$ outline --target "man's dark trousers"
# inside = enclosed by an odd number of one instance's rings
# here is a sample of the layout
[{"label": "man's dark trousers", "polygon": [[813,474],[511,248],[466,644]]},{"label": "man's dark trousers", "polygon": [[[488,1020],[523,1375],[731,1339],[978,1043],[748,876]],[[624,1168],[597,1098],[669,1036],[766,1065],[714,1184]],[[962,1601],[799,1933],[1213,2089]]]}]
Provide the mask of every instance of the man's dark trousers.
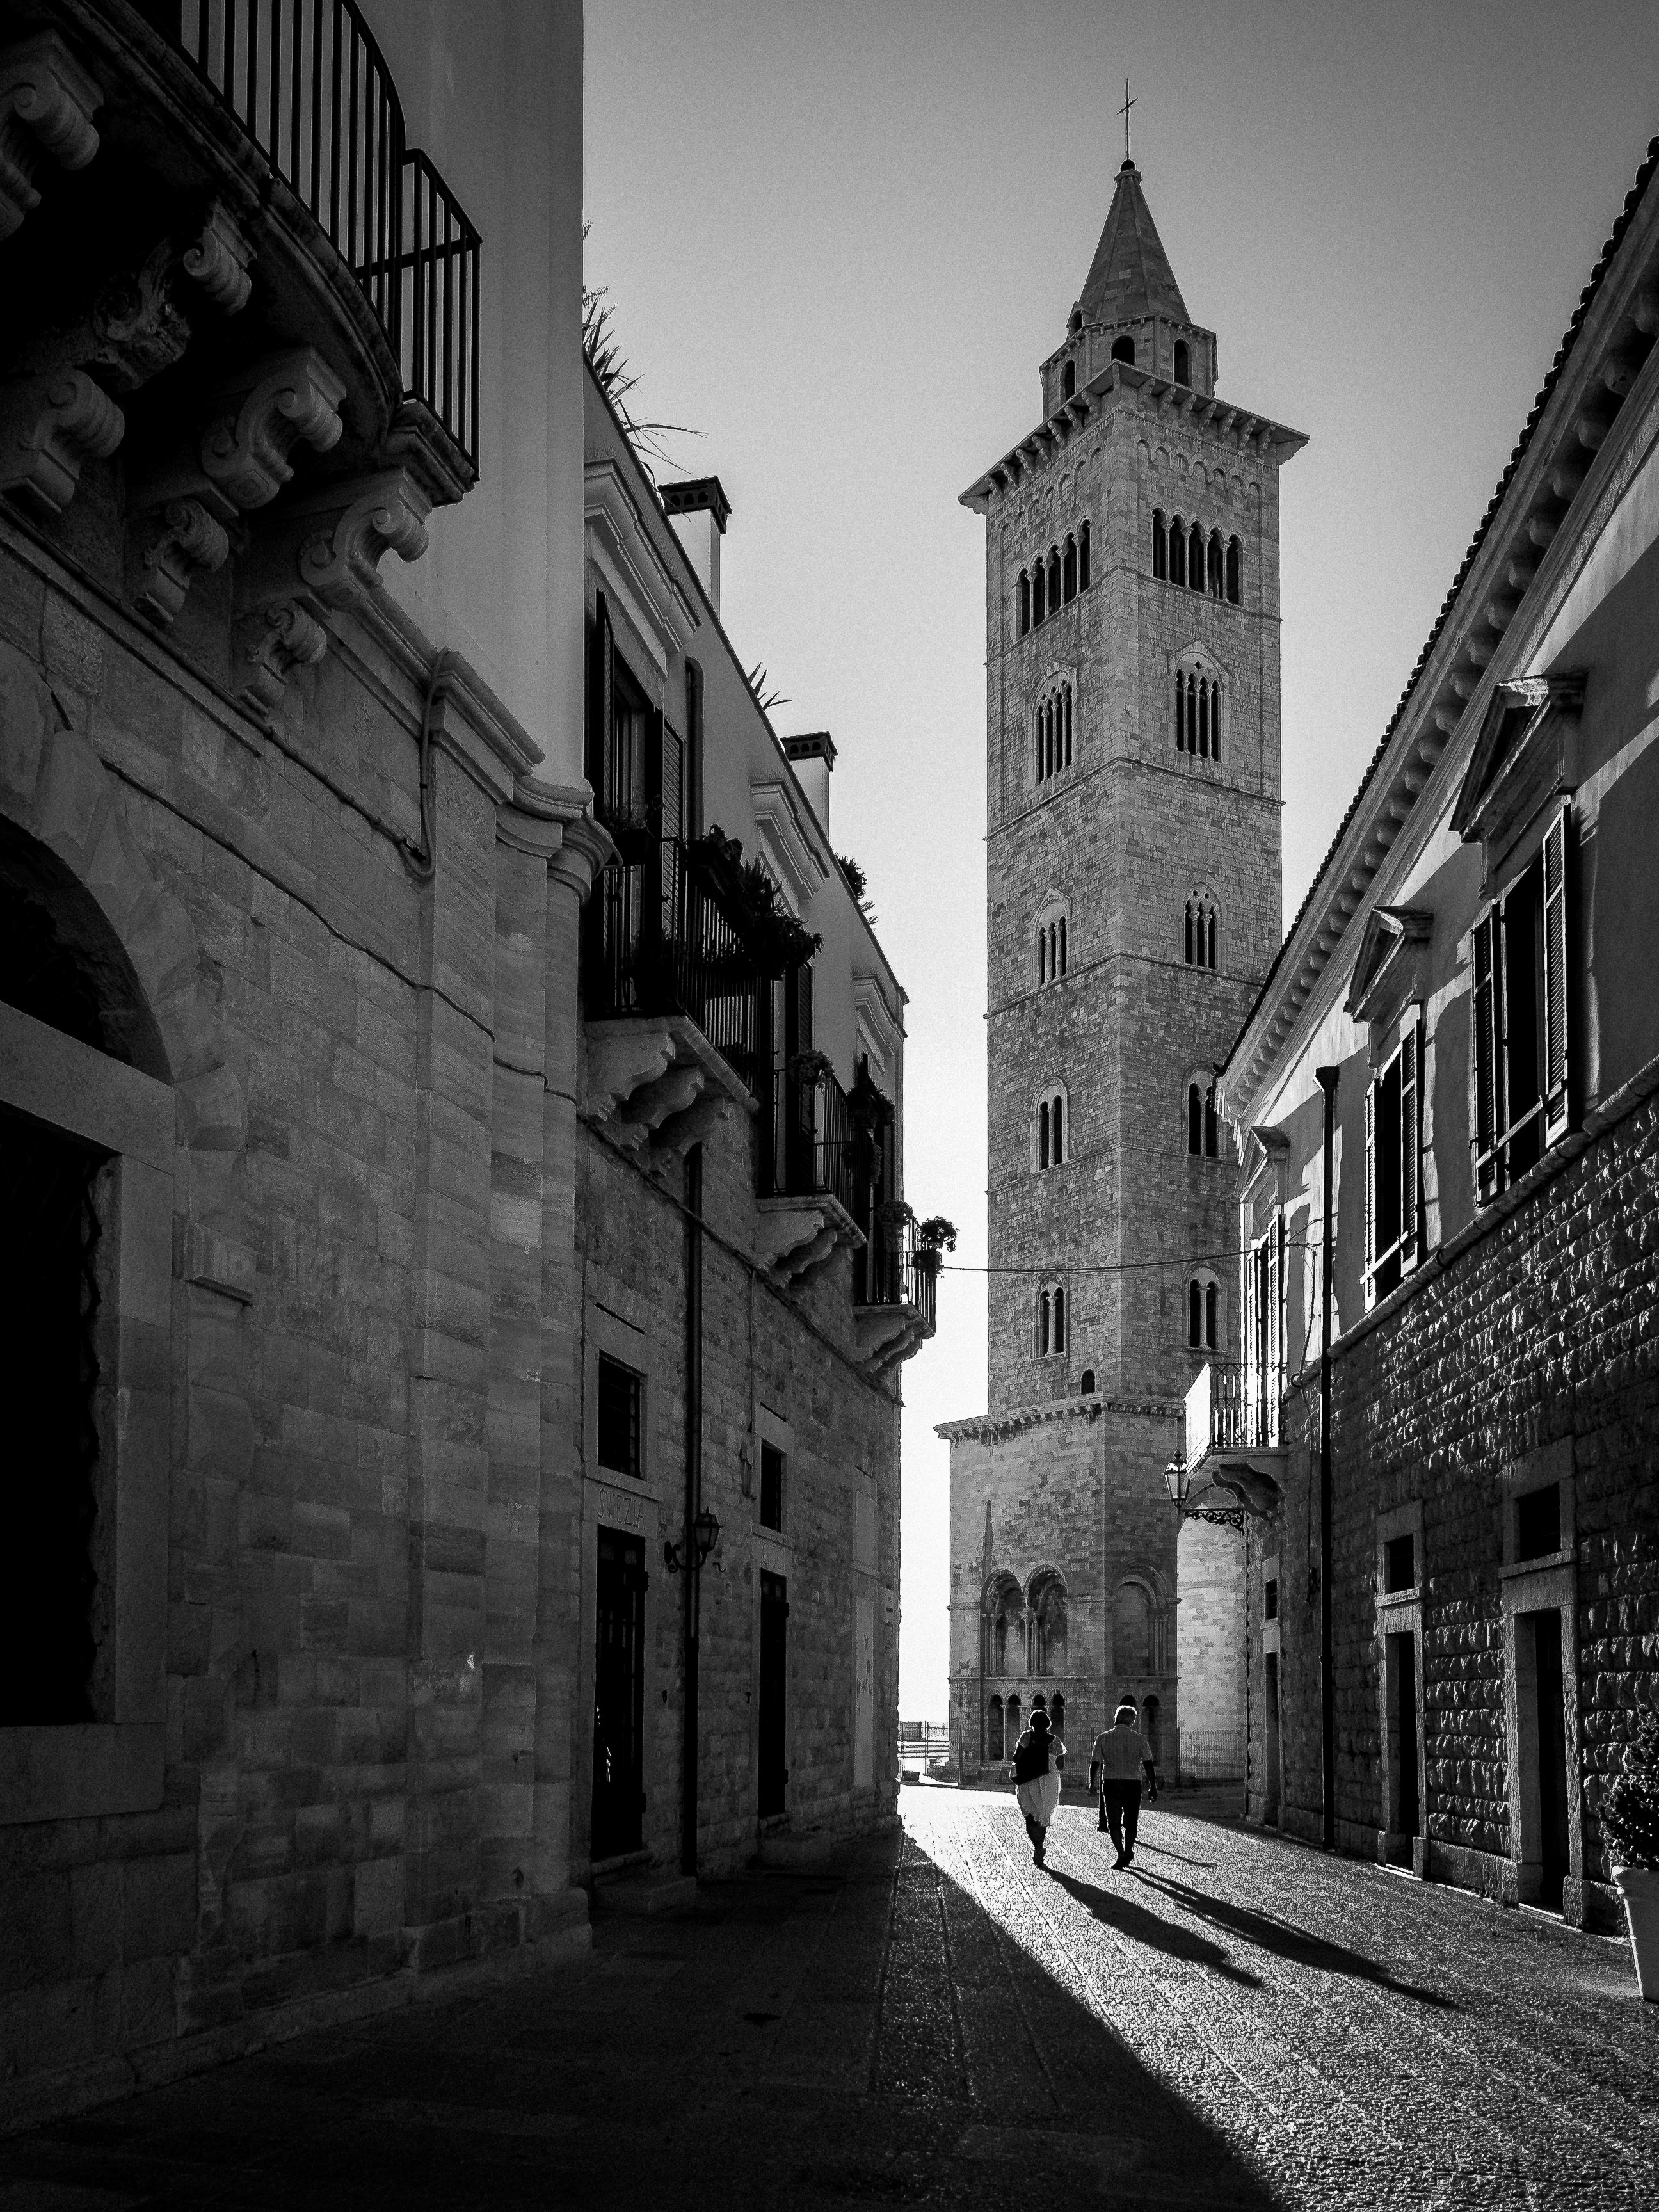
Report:
[{"label": "man's dark trousers", "polygon": [[1102,1783],[1102,1802],[1115,1852],[1121,1856],[1133,1847],[1138,1831],[1138,1819],[1142,1788],[1139,1782],[1106,1779]]}]

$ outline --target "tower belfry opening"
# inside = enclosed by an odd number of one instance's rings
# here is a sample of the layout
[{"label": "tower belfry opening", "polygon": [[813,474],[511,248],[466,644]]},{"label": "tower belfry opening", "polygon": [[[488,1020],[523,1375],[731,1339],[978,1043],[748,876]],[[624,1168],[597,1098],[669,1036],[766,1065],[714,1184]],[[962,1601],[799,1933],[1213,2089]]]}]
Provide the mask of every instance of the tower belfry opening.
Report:
[{"label": "tower belfry opening", "polygon": [[[1140,170],[1126,149],[1095,252],[1055,351],[1042,363],[1042,420],[963,495],[987,520],[989,1181],[988,1407],[941,1429],[951,1443],[953,1756],[972,1774],[1037,1694],[1066,1700],[1073,1740],[1086,1742],[1126,1692],[1155,1703],[1164,1760],[1218,1777],[1243,1771],[1242,1532],[1177,1516],[1161,1476],[1181,1447],[1182,1401],[1202,1365],[1236,1363],[1237,1297],[1211,1262],[1232,1240],[1231,1182],[1206,1071],[1224,1060],[1273,957],[1279,910],[1279,469],[1305,441],[1300,434],[1216,396],[1217,335],[1193,319],[1147,202]],[[1031,1593],[1065,1589],[1066,1636],[1035,1633]],[[1049,921],[1066,914],[1066,959],[1048,958]],[[1051,702],[1064,700],[1064,752],[1050,750]],[[1054,1100],[1064,1099],[1064,1145],[1054,1144]]]}]

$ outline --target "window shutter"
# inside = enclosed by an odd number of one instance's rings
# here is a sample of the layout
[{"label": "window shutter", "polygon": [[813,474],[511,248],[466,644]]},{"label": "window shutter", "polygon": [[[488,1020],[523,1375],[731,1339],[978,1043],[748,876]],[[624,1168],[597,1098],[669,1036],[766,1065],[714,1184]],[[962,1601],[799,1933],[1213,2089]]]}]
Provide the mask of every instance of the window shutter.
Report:
[{"label": "window shutter", "polygon": [[595,619],[591,638],[588,690],[587,778],[598,799],[603,805],[610,797],[608,772],[612,727],[612,634],[605,593],[596,593]]},{"label": "window shutter", "polygon": [[1543,926],[1542,930],[1544,1030],[1543,1070],[1545,1097],[1546,1142],[1552,1141],[1567,1127],[1570,1117],[1567,951],[1567,833],[1570,808],[1564,806],[1547,832],[1543,846]]},{"label": "window shutter", "polygon": [[1366,1306],[1374,1302],[1376,1189],[1376,1111],[1377,1084],[1374,1079],[1366,1090],[1365,1101],[1364,1243],[1364,1274]]},{"label": "window shutter", "polygon": [[1419,1073],[1419,1033],[1414,1023],[1402,1039],[1401,1052],[1401,1257],[1402,1271],[1415,1264],[1418,1255],[1419,1156],[1420,1146],[1420,1112]]},{"label": "window shutter", "polygon": [[676,732],[658,716],[659,727],[661,835],[665,838],[682,838],[684,834],[684,746]]},{"label": "window shutter", "polygon": [[1477,1194],[1483,1199],[1492,1194],[1492,1153],[1497,1129],[1498,994],[1495,959],[1499,925],[1495,907],[1479,918],[1474,931],[1474,1031],[1473,1049]]}]

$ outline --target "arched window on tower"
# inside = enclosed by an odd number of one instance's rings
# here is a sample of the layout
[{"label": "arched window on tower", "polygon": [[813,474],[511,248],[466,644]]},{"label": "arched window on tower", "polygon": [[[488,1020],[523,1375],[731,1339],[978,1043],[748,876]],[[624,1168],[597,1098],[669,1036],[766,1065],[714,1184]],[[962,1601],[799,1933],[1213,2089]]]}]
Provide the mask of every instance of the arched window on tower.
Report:
[{"label": "arched window on tower", "polygon": [[1217,1277],[1208,1270],[1200,1270],[1188,1280],[1186,1304],[1187,1344],[1188,1350],[1214,1352],[1221,1349],[1221,1329],[1220,1291]]},{"label": "arched window on tower", "polygon": [[1077,595],[1077,551],[1075,538],[1068,534],[1065,545],[1062,567],[1063,582],[1063,599],[1068,602]]},{"label": "arched window on tower", "polygon": [[1018,618],[1019,634],[1023,636],[1030,632],[1032,618],[1031,582],[1028,574],[1023,570],[1019,574],[1018,590]]},{"label": "arched window on tower", "polygon": [[1082,523],[1079,536],[1079,589],[1087,590],[1091,581],[1091,526],[1086,518]]},{"label": "arched window on tower", "polygon": [[1221,678],[1206,658],[1195,650],[1176,664],[1174,674],[1174,739],[1177,751],[1199,759],[1218,762],[1221,756],[1223,718],[1223,688]]},{"label": "arched window on tower", "polygon": [[1241,539],[1236,535],[1229,538],[1226,552],[1226,597],[1228,601],[1236,605],[1242,604],[1242,575],[1243,551]]},{"label": "arched window on tower", "polygon": [[1039,696],[1035,710],[1033,739],[1034,782],[1040,784],[1073,763],[1073,690],[1069,681],[1058,678]]},{"label": "arched window on tower", "polygon": [[1169,553],[1170,560],[1169,580],[1176,585],[1184,585],[1186,581],[1186,559],[1187,540],[1184,523],[1177,514],[1171,520]]},{"label": "arched window on tower", "polygon": [[1051,546],[1048,560],[1048,595],[1050,611],[1056,611],[1062,603],[1061,569],[1060,553],[1057,546]]},{"label": "arched window on tower", "polygon": [[1133,366],[1135,359],[1135,346],[1133,336],[1124,335],[1114,340],[1111,349],[1111,360]]},{"label": "arched window on tower", "polygon": [[1168,568],[1167,549],[1167,529],[1164,517],[1161,509],[1155,509],[1152,520],[1152,573],[1155,579],[1163,580],[1167,577]]},{"label": "arched window on tower", "polygon": [[1063,367],[1061,380],[1061,396],[1065,400],[1074,397],[1076,386],[1076,374],[1074,362],[1068,359]]},{"label": "arched window on tower", "polygon": [[1212,1159],[1219,1158],[1219,1123],[1215,1082],[1200,1073],[1189,1078],[1186,1090],[1186,1145],[1189,1156]]},{"label": "arched window on tower", "polygon": [[[1041,1570],[1033,1577],[1027,1593],[1027,1605],[1033,1628],[1033,1674],[1042,1676],[1064,1675],[1067,1666],[1066,1592],[1064,1580],[1056,1570]],[[1055,1696],[1050,1705],[1051,1725],[1059,1734],[1063,1702]]]},{"label": "arched window on tower", "polygon": [[1174,349],[1174,381],[1185,386],[1190,384],[1190,369],[1189,349],[1186,341],[1176,340]]},{"label": "arched window on tower", "polygon": [[1067,1138],[1065,1086],[1057,1085],[1043,1094],[1036,1110],[1035,1134],[1035,1164],[1039,1171],[1062,1165],[1066,1157]]},{"label": "arched window on tower", "polygon": [[1221,600],[1224,595],[1224,552],[1218,532],[1212,532],[1207,546],[1207,580],[1210,597]]},{"label": "arched window on tower", "polygon": [[1205,538],[1201,525],[1194,521],[1191,526],[1188,552],[1188,581],[1194,590],[1201,592],[1205,587]]},{"label": "arched window on tower", "polygon": [[1039,988],[1062,979],[1068,970],[1067,912],[1061,903],[1051,900],[1042,910],[1036,925],[1036,978]]},{"label": "arched window on tower", "polygon": [[1044,620],[1047,610],[1046,595],[1046,565],[1040,556],[1034,564],[1032,574],[1032,621],[1039,624]]},{"label": "arched window on tower", "polygon": [[1183,945],[1185,962],[1188,965],[1211,969],[1218,968],[1218,916],[1214,902],[1205,893],[1188,896],[1185,905]]},{"label": "arched window on tower", "polygon": [[1066,1295],[1063,1286],[1054,1280],[1042,1284],[1038,1290],[1034,1313],[1034,1345],[1036,1356],[1040,1358],[1061,1357],[1066,1350]]}]

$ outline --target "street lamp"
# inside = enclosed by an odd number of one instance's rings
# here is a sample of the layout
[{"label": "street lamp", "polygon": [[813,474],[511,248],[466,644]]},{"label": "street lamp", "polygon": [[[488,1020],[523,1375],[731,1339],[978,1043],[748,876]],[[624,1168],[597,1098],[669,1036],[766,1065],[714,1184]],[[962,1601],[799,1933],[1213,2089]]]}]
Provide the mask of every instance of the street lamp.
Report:
[{"label": "street lamp", "polygon": [[1180,1510],[1185,1507],[1190,1487],[1190,1471],[1184,1461],[1171,1461],[1164,1470],[1164,1485],[1171,1503]]},{"label": "street lamp", "polygon": [[[1245,1522],[1243,1505],[1233,1502],[1224,1505],[1189,1503],[1191,1490],[1191,1469],[1184,1461],[1170,1461],[1164,1471],[1164,1482],[1170,1498],[1181,1519],[1190,1518],[1216,1525],[1242,1529]],[[1207,1486],[1198,1493],[1200,1498],[1214,1498],[1218,1492],[1224,1496],[1228,1494],[1212,1477]]]},{"label": "street lamp", "polygon": [[[695,1568],[701,1571],[715,1545],[720,1532],[720,1523],[713,1511],[704,1506],[695,1516],[692,1525],[696,1552]],[[686,1565],[684,1546],[665,1540],[664,1548],[665,1563],[671,1572],[678,1572]]]}]

